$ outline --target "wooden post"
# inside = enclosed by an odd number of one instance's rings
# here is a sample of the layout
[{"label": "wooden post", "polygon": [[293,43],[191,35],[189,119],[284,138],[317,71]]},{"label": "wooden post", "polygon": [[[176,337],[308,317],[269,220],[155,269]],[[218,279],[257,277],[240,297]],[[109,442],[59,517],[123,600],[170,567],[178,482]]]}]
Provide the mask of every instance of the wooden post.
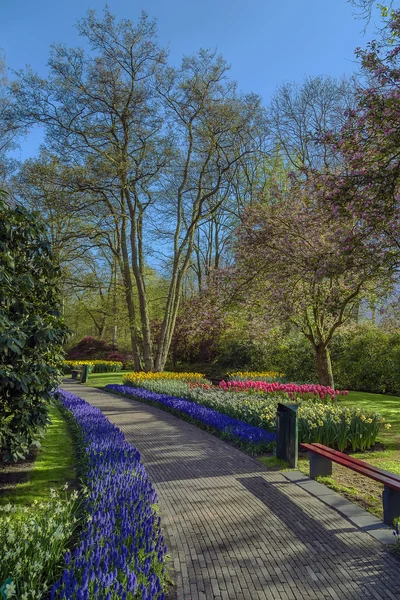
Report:
[{"label": "wooden post", "polygon": [[389,526],[393,526],[394,519],[400,517],[400,491],[389,487],[385,485],[382,494],[384,523]]},{"label": "wooden post", "polygon": [[319,476],[332,476],[332,461],[313,452],[310,452],[310,478],[314,479]]}]

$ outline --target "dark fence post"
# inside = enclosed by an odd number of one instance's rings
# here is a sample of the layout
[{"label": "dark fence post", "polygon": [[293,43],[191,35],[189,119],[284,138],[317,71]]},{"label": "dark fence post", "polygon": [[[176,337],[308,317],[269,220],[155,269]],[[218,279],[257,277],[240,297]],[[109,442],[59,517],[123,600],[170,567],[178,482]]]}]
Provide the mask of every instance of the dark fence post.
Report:
[{"label": "dark fence post", "polygon": [[297,415],[298,405],[290,404],[285,404],[279,403],[277,410],[277,443],[276,456],[279,458],[288,462],[290,467],[295,468],[297,467],[298,455],[298,419]]},{"label": "dark fence post", "polygon": [[88,379],[89,370],[89,366],[88,365],[84,365],[82,366],[81,375],[81,380],[80,378],[81,383],[86,383]]}]

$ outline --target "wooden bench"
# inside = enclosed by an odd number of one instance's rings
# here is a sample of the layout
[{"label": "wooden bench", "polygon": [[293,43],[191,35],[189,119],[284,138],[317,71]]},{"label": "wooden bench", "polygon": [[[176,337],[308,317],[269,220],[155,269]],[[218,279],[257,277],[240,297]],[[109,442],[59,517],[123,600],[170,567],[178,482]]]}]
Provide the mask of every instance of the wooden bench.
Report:
[{"label": "wooden bench", "polygon": [[328,476],[332,475],[332,462],[334,462],[372,479],[384,485],[384,489],[382,493],[384,523],[390,526],[393,526],[393,521],[396,517],[400,517],[400,476],[378,468],[363,461],[352,457],[318,443],[307,444],[303,442],[300,446],[301,450],[310,452],[310,478],[314,479],[319,476]]}]

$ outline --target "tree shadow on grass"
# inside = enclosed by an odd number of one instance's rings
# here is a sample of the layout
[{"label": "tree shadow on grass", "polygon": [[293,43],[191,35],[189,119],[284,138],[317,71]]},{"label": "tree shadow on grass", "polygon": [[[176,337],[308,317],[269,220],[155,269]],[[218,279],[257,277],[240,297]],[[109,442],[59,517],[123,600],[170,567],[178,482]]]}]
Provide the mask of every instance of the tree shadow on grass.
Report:
[{"label": "tree shadow on grass", "polygon": [[0,504],[1,502],[1,496],[5,494],[17,485],[26,482],[32,469],[38,452],[36,448],[33,448],[25,459],[21,459],[16,462],[4,462],[1,452],[0,454]]},{"label": "tree shadow on grass", "polygon": [[50,412],[51,422],[42,441],[42,447],[32,451],[27,460],[0,466],[0,505],[9,503],[27,505],[32,504],[34,500],[43,501],[48,499],[50,488],[60,488],[67,482],[71,489],[75,482],[75,471],[74,467],[75,453],[73,441],[66,424],[57,408],[52,406]]}]

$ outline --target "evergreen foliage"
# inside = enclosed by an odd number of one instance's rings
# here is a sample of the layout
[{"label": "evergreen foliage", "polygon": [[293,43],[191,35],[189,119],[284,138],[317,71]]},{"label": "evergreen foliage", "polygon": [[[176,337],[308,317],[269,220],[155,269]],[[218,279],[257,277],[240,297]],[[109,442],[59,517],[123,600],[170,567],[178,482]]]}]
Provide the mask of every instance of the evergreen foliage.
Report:
[{"label": "evergreen foliage", "polygon": [[55,262],[45,231],[45,227],[37,214],[31,213],[21,206],[11,207],[3,192],[0,197],[0,395],[1,401],[0,424],[0,448],[4,460],[17,460],[24,457],[32,444],[37,444],[48,422],[48,408],[51,391],[56,387],[60,377],[61,347],[67,338],[67,328],[62,319],[58,299],[57,284],[61,273]]}]

